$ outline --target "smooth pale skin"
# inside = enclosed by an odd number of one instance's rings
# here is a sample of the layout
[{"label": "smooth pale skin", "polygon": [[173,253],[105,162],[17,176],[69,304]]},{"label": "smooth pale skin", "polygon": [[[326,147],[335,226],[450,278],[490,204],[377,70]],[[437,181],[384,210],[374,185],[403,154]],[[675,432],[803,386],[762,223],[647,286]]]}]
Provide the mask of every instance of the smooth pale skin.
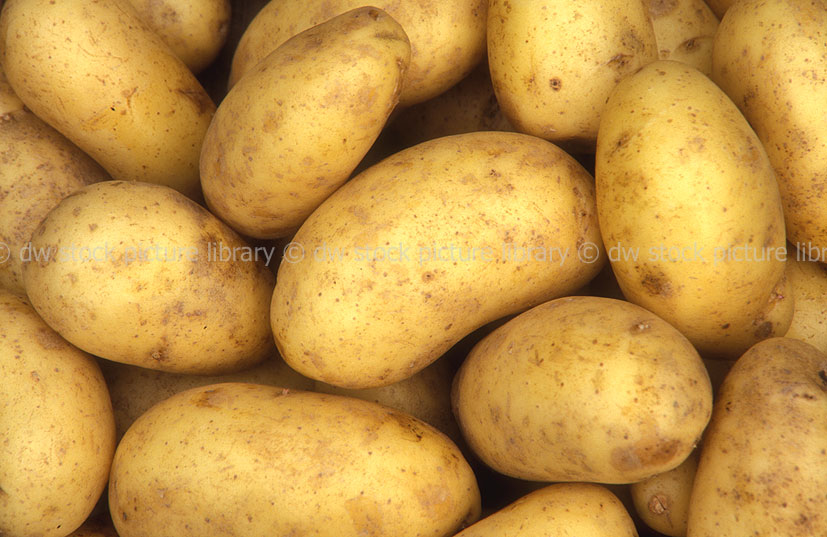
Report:
[{"label": "smooth pale skin", "polygon": [[191,197],[200,196],[198,162],[202,141],[215,109],[211,100],[194,76],[153,31],[143,24],[127,0],[77,0],[56,2],[49,0],[6,0],[0,19],[0,60],[12,87],[29,109],[95,159],[114,179],[152,182],[172,187]]},{"label": "smooth pale skin", "polygon": [[27,249],[33,231],[51,209],[57,205],[64,197],[89,184],[110,179],[107,173],[93,160],[76,146],[29,111],[22,108],[8,113],[0,120],[0,152],[3,156],[0,168],[0,242],[3,246],[0,252],[0,286],[22,296],[26,293],[23,282],[23,264],[31,258]]},{"label": "smooth pale skin", "polygon": [[446,436],[418,419],[380,405],[357,399],[250,384],[225,383],[184,391],[153,407],[133,424],[119,445],[113,464],[109,488],[110,511],[120,537],[155,535],[214,535],[218,533],[251,537],[282,535],[310,535],[340,537],[375,535],[447,537],[479,518],[480,498],[475,477],[459,450]]},{"label": "smooth pale skin", "polygon": [[292,234],[319,204],[346,181],[376,140],[398,100],[411,52],[409,41],[402,27],[386,13],[375,8],[363,7],[343,14],[297,35],[280,46],[233,88],[221,104],[205,138],[201,160],[201,180],[206,201],[212,212],[242,234],[260,238],[277,238]]},{"label": "smooth pale skin", "polygon": [[411,377],[387,386],[357,390],[341,388],[318,381],[314,384],[313,391],[353,397],[374,402],[400,410],[432,425],[456,441],[461,441],[461,434],[452,413],[451,404],[451,388],[454,370],[448,361],[440,359]]},{"label": "smooth pale skin", "polygon": [[800,252],[798,256],[791,256],[787,263],[787,273],[790,288],[794,297],[795,309],[791,325],[784,337],[801,340],[813,346],[822,352],[827,353],[827,267],[819,262],[807,259],[804,252]]},{"label": "smooth pale skin", "polygon": [[142,20],[159,35],[162,39],[193,73],[199,73],[215,59],[227,39],[231,15],[231,0],[129,0]]},{"label": "smooth pale skin", "polygon": [[[485,40],[487,0],[453,0],[449,3],[442,0],[376,0],[367,4],[385,11],[401,24],[410,39],[412,50],[410,65],[400,97],[400,106],[409,106],[429,99],[447,90],[465,77],[484,57],[486,44]],[[256,64],[289,38],[307,29],[348,11],[366,5],[362,0],[315,0],[293,1],[271,0],[256,16],[244,32],[234,54],[229,80],[230,88],[254,68]]]},{"label": "smooth pale skin", "polygon": [[458,533],[455,537],[567,537],[575,535],[579,537],[638,537],[633,520],[619,499],[606,488],[597,484],[577,483],[561,483],[547,486],[525,496]]},{"label": "smooth pale skin", "polygon": [[793,302],[784,277],[786,250],[784,223],[777,181],[760,141],[733,103],[713,82],[691,66],[664,60],[650,64],[619,84],[608,101],[601,123],[596,156],[597,204],[602,234],[617,281],[627,299],[661,316],[687,336],[704,356],[735,359],[756,341],[787,332],[793,313]]},{"label": "smooth pale skin", "polygon": [[403,110],[396,114],[390,126],[390,130],[403,146],[408,147],[429,140],[450,135],[479,131],[515,131],[502,113],[493,90],[487,63],[483,62],[461,81],[445,92],[427,101]]},{"label": "smooth pale skin", "polygon": [[[462,338],[487,323],[549,299],[571,293],[591,279],[605,263],[596,218],[591,177],[574,159],[549,142],[521,134],[500,132],[481,132],[439,138],[402,151],[359,174],[331,196],[308,218],[285,251],[272,301],[271,322],[278,349],[289,365],[306,376],[345,388],[367,388],[391,384],[411,376],[431,363]],[[582,248],[586,263],[578,259],[578,247]]]},{"label": "smooth pale skin", "polygon": [[518,131],[560,143],[577,152],[593,152],[601,114],[610,92],[620,80],[658,57],[655,35],[644,0],[556,0],[490,0],[488,16],[488,59],[495,92],[503,113]]},{"label": "smooth pale skin", "polygon": [[170,373],[104,360],[99,361],[109,390],[115,417],[117,437],[119,441],[133,422],[151,407],[177,393],[196,387],[225,382],[244,382],[275,386],[291,389],[312,390],[315,382],[300,375],[286,365],[282,359],[276,355],[268,358],[256,366],[234,373],[222,375],[199,375]]},{"label": "smooth pale skin", "polygon": [[806,343],[788,338],[775,338],[757,343],[737,361],[722,385],[702,447],[689,508],[688,537],[727,537],[766,536],[807,537],[827,534],[827,378],[827,355]]},{"label": "smooth pale skin", "polygon": [[648,0],[648,8],[656,38],[659,59],[668,59],[682,62],[692,66],[709,76],[712,68],[712,45],[719,21],[715,15],[704,0]]},{"label": "smooth pale skin", "polygon": [[32,236],[32,251],[40,253],[40,260],[25,264],[24,277],[26,291],[37,311],[51,327],[76,346],[92,354],[115,361],[171,372],[199,374],[220,374],[251,367],[272,353],[272,336],[267,322],[269,300],[274,284],[272,271],[253,259],[251,247],[205,209],[169,187],[136,182],[109,181],[82,188],[56,205]]},{"label": "smooth pale skin", "polygon": [[827,197],[822,193],[827,185],[827,109],[822,105],[827,99],[827,83],[821,73],[827,70],[827,55],[823,38],[827,30],[827,2],[805,0],[745,0],[732,7],[722,21],[713,48],[713,67],[712,78],[731,98],[749,121],[766,149],[770,161],[776,172],[784,208],[788,241],[805,252],[811,247],[821,251],[819,262],[827,261],[823,254],[827,249],[827,223],[824,218],[827,207]]},{"label": "smooth pale skin", "polygon": [[698,461],[698,453],[696,449],[681,465],[674,469],[629,486],[636,511],[647,526],[662,534],[672,537],[686,537],[688,509]]},{"label": "smooth pale skin", "polygon": [[12,537],[64,537],[80,526],[92,511],[106,484],[115,447],[115,424],[106,384],[94,358],[73,347],[47,326],[25,300],[0,289],[0,389],[0,467],[0,534]]},{"label": "smooth pale skin", "polygon": [[632,483],[675,468],[686,459],[698,441],[711,415],[712,393],[709,378],[699,355],[684,336],[659,317],[633,304],[615,299],[579,296],[552,300],[521,314],[487,336],[475,346],[455,377],[452,396],[454,411],[467,443],[484,462],[502,474],[528,480],[566,482],[583,481],[613,484]]}]

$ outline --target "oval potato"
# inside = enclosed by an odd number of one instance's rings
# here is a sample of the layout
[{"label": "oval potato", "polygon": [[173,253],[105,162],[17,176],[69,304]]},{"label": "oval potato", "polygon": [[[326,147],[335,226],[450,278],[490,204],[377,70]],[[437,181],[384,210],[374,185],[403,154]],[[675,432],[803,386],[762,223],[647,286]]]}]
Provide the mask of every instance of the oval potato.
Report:
[{"label": "oval potato", "polygon": [[345,388],[367,388],[391,384],[415,374],[446,352],[453,344],[486,323],[579,288],[598,272],[605,261],[595,218],[592,178],[574,159],[549,142],[518,133],[484,132],[444,137],[401,151],[359,174],[327,199],[305,222],[286,249],[271,304],[271,323],[279,351],[290,366],[309,377]]},{"label": "oval potato", "polygon": [[629,485],[634,504],[635,510],[647,526],[660,533],[672,537],[687,537],[687,519],[691,494],[698,462],[698,450],[696,449],[682,464],[671,470],[636,483]]},{"label": "oval potato", "polygon": [[32,236],[32,261],[23,268],[26,291],[37,311],[56,331],[78,347],[97,356],[142,367],[180,373],[221,374],[253,366],[272,352],[272,337],[268,323],[268,303],[274,284],[272,272],[256,259],[254,249],[202,207],[171,188],[140,182],[107,181],[84,187],[62,201],[48,214]]},{"label": "oval potato", "polygon": [[611,95],[601,120],[596,157],[596,190],[600,226],[613,271],[626,298],[661,316],[686,335],[704,356],[735,359],[755,342],[787,331],[793,314],[793,301],[786,289],[784,270],[787,256],[783,215],[776,177],[759,139],[733,103],[711,80],[689,65],[661,59],[622,81]]},{"label": "oval potato", "polygon": [[217,532],[250,537],[281,535],[310,535],[337,537],[375,535],[448,537],[480,516],[480,498],[474,474],[454,444],[436,429],[414,418],[381,405],[357,399],[250,384],[223,383],[181,392],[152,408],[135,422],[119,444],[113,464],[109,488],[109,506],[120,537],[170,534],[212,535]]},{"label": "oval potato", "polygon": [[106,484],[115,448],[115,428],[112,408],[104,379],[94,358],[71,346],[42,321],[27,301],[0,289],[0,379],[0,439],[0,491],[0,535],[18,537],[65,537],[79,527],[93,510]]}]

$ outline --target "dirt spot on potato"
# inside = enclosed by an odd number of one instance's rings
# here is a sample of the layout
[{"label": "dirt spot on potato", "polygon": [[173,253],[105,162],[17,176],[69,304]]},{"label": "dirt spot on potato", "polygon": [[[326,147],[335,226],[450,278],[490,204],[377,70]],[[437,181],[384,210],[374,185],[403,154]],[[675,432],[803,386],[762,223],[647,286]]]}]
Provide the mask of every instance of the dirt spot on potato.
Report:
[{"label": "dirt spot on potato", "polygon": [[632,446],[623,448],[619,447],[612,450],[610,463],[618,470],[624,472],[637,470],[641,468],[659,466],[667,463],[674,458],[680,446],[680,441],[663,439],[659,437],[648,437],[637,442]]},{"label": "dirt spot on potato", "polygon": [[378,537],[384,536],[382,521],[382,515],[380,507],[374,500],[363,496],[359,496],[345,501],[345,507],[350,517],[357,534],[361,536],[369,537],[373,536]]},{"label": "dirt spot on potato", "polygon": [[42,329],[38,331],[36,338],[39,345],[47,350],[61,349],[66,347],[66,342],[56,333],[51,330],[46,329]]},{"label": "dirt spot on potato", "polygon": [[191,401],[193,405],[199,408],[216,408],[226,401],[226,396],[221,388],[216,388],[212,389],[206,390],[195,396]]},{"label": "dirt spot on potato", "polygon": [[425,432],[416,419],[398,412],[388,412],[388,421],[395,421],[404,432],[407,440],[420,443]]},{"label": "dirt spot on potato", "polygon": [[766,321],[757,326],[754,335],[757,339],[762,340],[767,338],[771,336],[773,331],[773,326],[770,321]]},{"label": "dirt spot on potato", "polygon": [[558,91],[561,89],[562,85],[562,81],[558,77],[554,77],[549,80],[549,84],[551,89],[554,91]]},{"label": "dirt spot on potato", "polygon": [[653,18],[658,18],[668,14],[674,10],[678,5],[678,0],[650,0],[648,8],[650,16]]},{"label": "dirt spot on potato", "polygon": [[672,292],[671,284],[663,273],[651,274],[652,273],[644,275],[640,282],[642,287],[648,292],[653,295],[670,296]]}]

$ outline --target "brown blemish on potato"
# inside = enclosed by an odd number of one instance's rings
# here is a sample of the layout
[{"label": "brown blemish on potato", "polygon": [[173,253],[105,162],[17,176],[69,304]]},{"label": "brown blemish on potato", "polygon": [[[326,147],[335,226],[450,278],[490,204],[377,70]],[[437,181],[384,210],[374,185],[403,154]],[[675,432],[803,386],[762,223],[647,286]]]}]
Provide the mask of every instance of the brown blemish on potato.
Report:
[{"label": "brown blemish on potato", "polygon": [[648,321],[641,321],[632,325],[629,331],[633,334],[639,334],[648,330],[651,326]]},{"label": "brown blemish on potato", "polygon": [[346,500],[344,504],[357,535],[368,537],[381,537],[384,533],[382,522],[382,513],[379,505],[373,500],[364,496],[360,496]]},{"label": "brown blemish on potato", "polygon": [[561,89],[562,85],[560,78],[556,77],[553,78],[549,80],[549,84],[552,90],[554,91],[558,91]]},{"label": "brown blemish on potato", "polygon": [[667,296],[671,295],[671,284],[662,273],[660,274],[646,274],[641,280],[641,286],[648,292],[653,295],[658,296],[658,295]]},{"label": "brown blemish on potato", "polygon": [[419,422],[414,418],[398,412],[392,411],[387,416],[389,421],[395,421],[405,433],[408,433],[407,438],[410,441],[417,442],[421,442],[425,431],[420,426]]},{"label": "brown blemish on potato", "polygon": [[36,338],[39,345],[47,350],[51,350],[65,348],[67,344],[58,334],[48,329],[42,329],[38,331]]},{"label": "brown blemish on potato", "polygon": [[150,355],[151,359],[159,362],[163,362],[168,360],[167,350],[163,348],[157,349],[151,352]]},{"label": "brown blemish on potato", "polygon": [[215,106],[207,94],[203,91],[196,89],[190,89],[180,88],[175,91],[182,95],[192,102],[200,115],[213,111]]},{"label": "brown blemish on potato", "polygon": [[821,381],[821,388],[827,391],[827,370],[820,370],[818,374],[819,377]]},{"label": "brown blemish on potato", "polygon": [[768,338],[772,334],[773,330],[773,324],[769,321],[765,321],[758,326],[755,331],[754,335],[757,339],[762,340]]},{"label": "brown blemish on potato", "polygon": [[653,18],[658,18],[668,14],[674,10],[678,5],[678,0],[650,0],[648,8],[650,16]]},{"label": "brown blemish on potato", "polygon": [[191,401],[194,406],[201,408],[215,408],[226,399],[222,389],[218,388],[203,391],[194,398]]},{"label": "brown blemish on potato", "polygon": [[647,506],[649,511],[654,514],[660,515],[668,511],[670,502],[668,497],[664,495],[660,494],[654,494],[650,499]]},{"label": "brown blemish on potato", "polygon": [[638,441],[631,447],[618,447],[612,450],[610,462],[613,467],[622,472],[634,471],[644,468],[661,466],[670,462],[676,454],[681,444],[679,440],[665,440],[658,437],[653,438],[646,438]]}]

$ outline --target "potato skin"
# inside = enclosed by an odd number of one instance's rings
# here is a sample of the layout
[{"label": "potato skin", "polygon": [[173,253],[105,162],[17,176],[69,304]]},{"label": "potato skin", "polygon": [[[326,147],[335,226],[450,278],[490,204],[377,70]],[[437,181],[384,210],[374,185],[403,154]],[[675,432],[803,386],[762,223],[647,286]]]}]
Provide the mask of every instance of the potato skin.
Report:
[{"label": "potato skin", "polygon": [[709,77],[712,69],[712,48],[719,21],[715,15],[704,0],[648,0],[648,8],[656,38],[659,59],[679,61],[692,66]]},{"label": "potato skin", "polygon": [[594,0],[586,2],[579,0],[492,0],[489,4],[487,34],[489,67],[495,92],[503,113],[518,131],[544,138],[577,152],[593,152],[601,112],[612,89],[620,80],[658,57],[654,31],[644,1]]},{"label": "potato skin", "polygon": [[76,0],[56,2],[49,0],[6,0],[0,18],[0,61],[15,92],[31,111],[69,139],[103,166],[114,179],[152,182],[172,187],[191,197],[200,196],[198,162],[203,138],[216,107],[194,76],[153,31],[144,24],[127,0]]},{"label": "potato skin", "polygon": [[221,533],[251,537],[281,535],[311,535],[338,537],[375,535],[448,537],[479,516],[480,496],[474,476],[458,449],[449,439],[425,423],[387,407],[357,399],[250,384],[225,383],[184,391],[153,407],[133,424],[119,445],[113,464],[109,490],[110,510],[120,537],[152,535],[210,535]]},{"label": "potato skin", "polygon": [[784,223],[777,181],[760,141],[736,107],[714,83],[689,65],[663,60],[652,63],[621,82],[612,94],[601,119],[596,158],[596,189],[600,226],[613,271],[626,298],[658,314],[686,335],[704,356],[735,359],[757,341],[787,332],[793,313],[793,300],[787,291],[784,271],[787,254]]},{"label": "potato skin", "polygon": [[193,73],[197,74],[210,64],[218,54],[227,39],[231,15],[231,0],[129,0],[142,20],[159,35],[162,39]]},{"label": "potato skin", "polygon": [[[367,4],[385,11],[401,24],[410,39],[412,50],[411,62],[400,98],[400,106],[409,106],[429,99],[444,92],[464,78],[483,58],[485,51],[485,37],[487,0],[412,0],[401,2],[397,0],[376,0]],[[350,10],[367,5],[362,0],[306,0],[302,2],[285,2],[277,0],[268,2],[248,26],[237,47],[233,58],[229,82],[230,88],[236,83],[260,61],[287,39],[309,28]]]},{"label": "potato skin", "polygon": [[24,105],[9,84],[1,65],[0,66],[0,122],[5,121],[8,114],[24,109]]},{"label": "potato skin", "polygon": [[562,483],[547,486],[525,496],[458,533],[455,537],[512,537],[527,536],[562,537],[570,535],[581,537],[638,537],[634,523],[620,500],[606,488],[600,485],[583,483]]},{"label": "potato skin", "polygon": [[[296,234],[279,269],[271,307],[271,323],[278,348],[289,365],[306,376],[342,387],[365,388],[390,384],[411,376],[431,363],[463,337],[491,321],[579,288],[599,271],[604,262],[594,209],[593,187],[590,176],[574,159],[549,142],[517,133],[485,132],[444,137],[404,150],[361,173],[333,194],[311,215]],[[508,248],[535,248],[539,253],[518,258]],[[551,248],[568,249],[568,255],[556,254]],[[579,254],[591,256],[585,263]]]},{"label": "potato skin", "polygon": [[686,537],[687,531],[687,518],[691,494],[698,463],[698,450],[696,449],[682,464],[671,470],[642,481],[629,485],[634,504],[635,510],[647,526],[662,534],[672,537]]},{"label": "potato skin", "polygon": [[754,345],[735,364],[722,385],[702,447],[690,503],[687,536],[692,537],[742,537],[759,535],[797,537],[827,535],[827,415],[827,356],[807,343],[787,338],[772,338]]},{"label": "potato skin", "polygon": [[467,443],[483,461],[497,471],[521,479],[564,482],[583,481],[611,484],[632,483],[675,468],[690,454],[709,420],[712,404],[711,386],[704,364],[687,339],[665,321],[632,303],[611,299],[579,296],[556,299],[530,309],[492,332],[474,347],[455,377],[452,397],[455,414]]},{"label": "potato skin", "polygon": [[787,275],[790,288],[794,298],[795,308],[793,318],[785,337],[803,341],[813,346],[823,353],[827,353],[827,266],[815,260],[809,260],[805,256],[798,254],[789,258],[787,262]]},{"label": "potato skin", "polygon": [[[776,173],[783,203],[788,240],[803,250],[811,245],[823,252],[827,251],[827,225],[823,216],[827,210],[827,197],[822,193],[827,185],[827,132],[824,128],[827,117],[823,104],[827,99],[827,82],[821,74],[827,67],[823,36],[827,29],[827,2],[820,0],[746,0],[733,6],[722,20],[714,43],[712,79],[728,94],[751,124],[762,143]],[[820,262],[827,261],[822,254]]]},{"label": "potato skin", "polygon": [[293,37],[268,56],[235,86],[221,104],[207,133],[201,156],[201,182],[207,204],[214,213],[240,233],[257,238],[276,238],[291,235],[321,202],[347,180],[378,137],[397,102],[411,54],[408,38],[401,26],[383,11],[365,6],[340,15]]},{"label": "potato skin", "polygon": [[0,379],[0,436],[3,440],[0,470],[0,534],[16,537],[64,537],[80,526],[92,511],[106,484],[115,447],[114,419],[106,385],[94,358],[71,346],[41,320],[27,301],[0,288]]},{"label": "potato skin", "polygon": [[[171,188],[140,182],[107,181],[84,187],[62,201],[47,216],[32,236],[32,250],[41,253],[40,259],[24,265],[25,289],[38,313],[63,337],[91,354],[116,361],[171,372],[202,374],[221,374],[253,366],[272,353],[272,337],[268,324],[269,299],[274,285],[273,274],[260,262],[246,258],[244,252],[252,253],[249,245],[202,207]],[[236,249],[235,257],[219,258],[219,248]]]}]

